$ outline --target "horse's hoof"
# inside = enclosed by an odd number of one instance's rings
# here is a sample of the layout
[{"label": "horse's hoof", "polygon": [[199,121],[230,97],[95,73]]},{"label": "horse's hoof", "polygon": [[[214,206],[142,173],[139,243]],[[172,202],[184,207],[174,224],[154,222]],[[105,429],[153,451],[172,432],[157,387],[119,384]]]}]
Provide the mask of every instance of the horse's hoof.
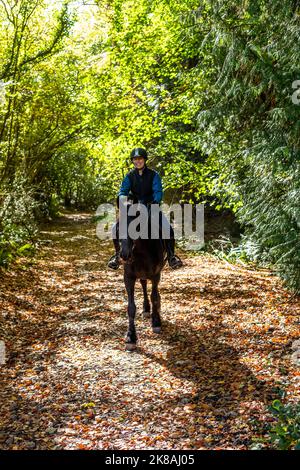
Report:
[{"label": "horse's hoof", "polygon": [[125,347],[126,351],[132,351],[136,350],[137,346],[136,347],[136,343],[126,343]]},{"label": "horse's hoof", "polygon": [[152,329],[153,333],[160,334],[161,332],[161,327],[153,327]]},{"label": "horse's hoof", "polygon": [[143,311],[142,314],[144,319],[148,319],[152,316],[151,315],[150,311]]}]

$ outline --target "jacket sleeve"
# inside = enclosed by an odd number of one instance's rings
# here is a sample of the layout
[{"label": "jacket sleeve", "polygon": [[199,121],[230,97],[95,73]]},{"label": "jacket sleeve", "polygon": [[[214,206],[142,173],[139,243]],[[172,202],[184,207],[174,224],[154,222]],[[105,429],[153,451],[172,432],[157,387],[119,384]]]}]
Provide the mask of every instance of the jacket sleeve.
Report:
[{"label": "jacket sleeve", "polygon": [[131,188],[131,184],[130,179],[128,175],[126,175],[122,182],[118,195],[119,196],[128,196]]},{"label": "jacket sleeve", "polygon": [[155,203],[159,203],[162,201],[163,193],[162,184],[161,179],[158,173],[155,173],[155,175],[153,179],[152,187],[153,193],[153,200]]}]

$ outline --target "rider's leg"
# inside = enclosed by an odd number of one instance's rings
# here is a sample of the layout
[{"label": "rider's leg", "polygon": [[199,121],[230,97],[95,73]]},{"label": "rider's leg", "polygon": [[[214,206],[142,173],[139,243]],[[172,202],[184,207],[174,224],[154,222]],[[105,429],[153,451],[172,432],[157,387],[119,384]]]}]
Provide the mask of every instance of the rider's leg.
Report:
[{"label": "rider's leg", "polygon": [[175,253],[175,237],[173,228],[163,213],[161,213],[160,222],[160,234],[164,240],[167,252],[168,262],[170,267],[174,269],[181,267],[183,264],[181,260]]},{"label": "rider's leg", "polygon": [[120,264],[120,251],[119,232],[119,221],[118,221],[113,225],[112,230],[113,241],[115,249],[115,255],[113,255],[110,259],[108,263],[108,267],[112,269],[118,269]]},{"label": "rider's leg", "polygon": [[112,229],[113,237],[113,241],[115,249],[116,255],[119,255],[120,251],[119,231],[119,221],[117,221],[114,225]]}]

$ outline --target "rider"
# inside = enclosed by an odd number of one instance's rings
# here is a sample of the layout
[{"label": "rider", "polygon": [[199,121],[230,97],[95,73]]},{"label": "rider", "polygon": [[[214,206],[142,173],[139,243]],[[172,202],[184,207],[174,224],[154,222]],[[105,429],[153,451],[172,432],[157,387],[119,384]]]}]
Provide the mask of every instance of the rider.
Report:
[{"label": "rider", "polygon": [[[151,203],[158,204],[161,202],[163,194],[161,179],[158,173],[150,168],[146,165],[147,153],[145,149],[141,148],[134,148],[130,155],[131,160],[135,168],[128,173],[123,180],[118,194],[118,198],[121,196],[127,196],[131,193],[135,201],[145,204]],[[174,254],[175,246],[174,232],[172,226],[170,226],[170,238],[165,240],[167,255],[169,266],[173,269],[180,268],[183,264],[180,258]],[[112,269],[118,269],[120,262],[119,224],[118,220],[113,227],[113,240],[116,253],[111,258],[108,263],[108,267]],[[164,224],[168,223],[166,218],[164,216]]]}]

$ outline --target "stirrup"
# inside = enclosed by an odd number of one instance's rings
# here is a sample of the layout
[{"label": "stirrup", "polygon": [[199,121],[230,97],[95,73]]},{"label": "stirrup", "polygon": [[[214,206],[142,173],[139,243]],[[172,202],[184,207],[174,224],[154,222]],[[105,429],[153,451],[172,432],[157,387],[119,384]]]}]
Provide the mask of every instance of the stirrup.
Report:
[{"label": "stirrup", "polygon": [[169,265],[172,269],[176,269],[182,267],[183,265],[183,264],[180,258],[175,255],[172,255],[168,260]]},{"label": "stirrup", "polygon": [[119,259],[119,255],[115,254],[110,259],[107,265],[110,268],[116,270],[119,268],[120,264]]}]

